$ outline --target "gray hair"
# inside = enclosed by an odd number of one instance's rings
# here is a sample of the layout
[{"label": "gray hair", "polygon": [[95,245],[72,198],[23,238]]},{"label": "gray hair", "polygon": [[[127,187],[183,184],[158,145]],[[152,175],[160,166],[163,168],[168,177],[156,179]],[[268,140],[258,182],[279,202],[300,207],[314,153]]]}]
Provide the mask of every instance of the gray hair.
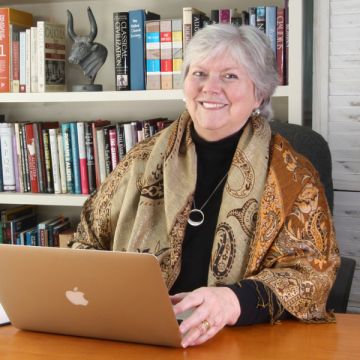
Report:
[{"label": "gray hair", "polygon": [[268,38],[264,33],[253,26],[243,25],[239,27],[227,24],[214,24],[205,27],[194,35],[186,48],[183,65],[183,79],[185,79],[188,73],[191,64],[202,61],[208,58],[229,52],[234,59],[238,59],[240,64],[244,67],[255,86],[255,96],[257,100],[263,100],[259,108],[263,116],[269,120],[272,116],[272,108],[270,100],[279,82],[276,60]]}]

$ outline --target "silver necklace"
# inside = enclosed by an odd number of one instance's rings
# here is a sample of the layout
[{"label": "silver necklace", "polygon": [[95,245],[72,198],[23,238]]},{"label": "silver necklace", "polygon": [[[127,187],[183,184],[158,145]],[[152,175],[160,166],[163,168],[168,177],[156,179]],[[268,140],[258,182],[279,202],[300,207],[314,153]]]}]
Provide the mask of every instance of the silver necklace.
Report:
[{"label": "silver necklace", "polygon": [[204,221],[205,215],[204,217],[203,209],[207,204],[213,196],[217,190],[226,178],[228,174],[228,171],[224,176],[219,182],[211,193],[210,195],[199,209],[196,207],[195,200],[193,200],[193,209],[190,211],[188,221],[189,225],[196,227],[201,225]]}]

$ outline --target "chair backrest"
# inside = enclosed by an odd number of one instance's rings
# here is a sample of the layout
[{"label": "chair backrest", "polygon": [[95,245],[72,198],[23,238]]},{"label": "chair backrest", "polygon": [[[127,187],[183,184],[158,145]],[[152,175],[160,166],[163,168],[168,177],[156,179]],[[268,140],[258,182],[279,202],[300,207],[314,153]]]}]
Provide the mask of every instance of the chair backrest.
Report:
[{"label": "chair backrest", "polygon": [[[297,152],[303,155],[309,159],[316,169],[324,186],[325,192],[331,212],[333,211],[333,192],[332,169],[331,155],[329,147],[326,141],[322,136],[311,129],[300,125],[284,123],[277,121],[271,121],[270,125],[273,133],[278,133],[287,139]],[[327,308],[336,312],[346,313],[354,272],[356,263],[354,259],[341,257],[341,264],[334,284],[329,296],[327,304]]]}]

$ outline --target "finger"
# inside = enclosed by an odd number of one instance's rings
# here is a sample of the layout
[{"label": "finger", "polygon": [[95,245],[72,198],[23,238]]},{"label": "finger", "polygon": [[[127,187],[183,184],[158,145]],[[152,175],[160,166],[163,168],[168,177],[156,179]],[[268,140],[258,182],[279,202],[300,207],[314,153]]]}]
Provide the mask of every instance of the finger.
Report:
[{"label": "finger", "polygon": [[185,293],[180,293],[172,295],[169,296],[172,303],[174,305],[176,304],[185,298],[185,297],[188,293],[183,292]]},{"label": "finger", "polygon": [[174,306],[174,310],[176,313],[180,313],[192,308],[195,308],[199,306],[203,303],[204,299],[202,292],[196,290],[190,293],[186,293],[186,296],[179,302]]},{"label": "finger", "polygon": [[191,343],[188,344],[188,346],[194,346],[199,345],[209,340],[217,334],[220,330],[221,329],[214,326],[213,326],[205,333],[201,335]]}]

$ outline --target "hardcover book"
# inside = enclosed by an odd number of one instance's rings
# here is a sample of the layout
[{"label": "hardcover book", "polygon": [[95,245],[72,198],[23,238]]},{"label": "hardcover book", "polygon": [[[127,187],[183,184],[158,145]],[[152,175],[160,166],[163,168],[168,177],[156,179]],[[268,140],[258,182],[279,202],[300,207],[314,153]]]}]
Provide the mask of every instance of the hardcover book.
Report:
[{"label": "hardcover book", "polygon": [[59,159],[60,176],[61,186],[61,192],[64,194],[68,192],[67,189],[66,177],[65,160],[64,153],[63,140],[61,131],[58,131],[57,136],[58,147]]},{"label": "hardcover book", "polygon": [[129,14],[130,42],[130,90],[145,90],[146,88],[145,77],[146,73],[145,56],[145,21],[150,20],[160,20],[160,15],[144,10],[131,10]]},{"label": "hardcover book", "polygon": [[279,84],[281,85],[285,85],[284,67],[285,59],[285,9],[283,8],[278,8],[277,11],[277,26],[276,33],[277,31],[276,52],[276,56],[277,66],[279,78]]},{"label": "hardcover book", "polygon": [[14,130],[14,124],[8,123],[0,123],[0,128],[1,150],[1,155],[3,178],[3,187],[4,191],[16,191],[16,184],[14,162],[13,144]]},{"label": "hardcover book", "polygon": [[205,15],[205,13],[204,12],[192,7],[184,7],[183,10],[183,48],[184,54],[186,51],[186,47],[191,39],[193,34],[193,14],[201,15],[199,14]]},{"label": "hardcover book", "polygon": [[173,89],[172,72],[173,68],[172,59],[172,20],[160,20],[160,58],[161,62],[160,66],[161,74],[161,89]]},{"label": "hardcover book", "polygon": [[85,122],[84,124],[85,144],[86,154],[86,158],[87,170],[88,178],[89,194],[93,193],[96,189],[96,176],[95,169],[94,148],[93,135],[92,130],[92,126],[90,122]]},{"label": "hardcover book", "polygon": [[275,58],[277,53],[276,49],[277,45],[276,33],[277,23],[277,7],[275,6],[266,6],[266,17],[265,24],[266,22],[265,32],[268,37],[269,37],[272,50],[273,50],[275,56]]},{"label": "hardcover book", "polygon": [[160,20],[154,20],[145,22],[146,42],[146,90],[158,90],[161,88],[160,75]]},{"label": "hardcover book", "polygon": [[75,191],[74,176],[73,172],[72,157],[70,129],[70,127],[69,123],[62,123],[61,126],[61,130],[63,142],[64,155],[65,163],[66,181],[67,191],[70,193],[74,193]]},{"label": "hardcover book", "polygon": [[123,124],[119,123],[116,124],[117,141],[118,157],[119,161],[121,161],[124,157],[126,153],[125,139],[124,130]]},{"label": "hardcover book", "polygon": [[35,193],[39,193],[39,184],[38,173],[37,158],[39,155],[36,151],[34,131],[33,128],[33,123],[29,123],[25,125],[26,133],[26,141],[27,157],[29,168],[30,180],[30,184],[31,192]]},{"label": "hardcover book", "polygon": [[84,122],[79,122],[78,121],[77,126],[78,147],[79,157],[80,175],[81,183],[81,190],[82,194],[89,194],[88,178],[87,159],[86,153],[85,138],[85,126]]},{"label": "hardcover book", "polygon": [[59,91],[66,91],[65,80],[65,26],[62,24],[56,24],[44,21],[37,21],[37,39],[38,87],[38,92]]},{"label": "hardcover book", "polygon": [[60,165],[59,159],[58,144],[57,136],[58,134],[58,129],[49,129],[49,134],[50,150],[51,156],[52,172],[54,184],[54,193],[56,194],[60,194],[62,193],[61,186]]},{"label": "hardcover book", "polygon": [[256,9],[256,26],[257,28],[265,33],[266,31],[266,10],[265,6],[257,6]]},{"label": "hardcover book", "polygon": [[116,167],[119,161],[117,145],[117,132],[115,124],[114,126],[110,127],[109,130],[110,149],[111,159],[111,171],[113,171]]},{"label": "hardcover book", "polygon": [[17,29],[19,31],[31,27],[33,20],[32,14],[27,12],[14,9],[12,8],[4,7],[0,9],[0,47],[1,51],[0,62],[0,92],[11,92],[11,80],[12,76],[11,69],[12,63],[11,59],[12,55],[12,46],[11,42],[10,25],[13,24],[13,30]]},{"label": "hardcover book", "polygon": [[44,153],[45,172],[46,184],[46,192],[49,193],[54,193],[54,184],[52,168],[51,156],[50,143],[49,133],[49,129],[45,128],[42,129],[42,134]]},{"label": "hardcover book", "polygon": [[129,16],[128,12],[117,12],[113,14],[114,32],[114,44],[115,66],[115,88],[117,91],[126,90],[130,90],[130,57],[129,34]]},{"label": "hardcover book", "polygon": [[183,29],[182,20],[180,19],[173,19],[172,22],[172,59],[173,89],[182,89],[182,74],[183,52],[183,32],[182,27]]},{"label": "hardcover book", "polygon": [[77,130],[77,126],[76,122],[69,122],[71,142],[72,161],[72,165],[74,180],[74,193],[77,194],[81,194],[81,184],[80,171],[79,154],[78,141]]}]

